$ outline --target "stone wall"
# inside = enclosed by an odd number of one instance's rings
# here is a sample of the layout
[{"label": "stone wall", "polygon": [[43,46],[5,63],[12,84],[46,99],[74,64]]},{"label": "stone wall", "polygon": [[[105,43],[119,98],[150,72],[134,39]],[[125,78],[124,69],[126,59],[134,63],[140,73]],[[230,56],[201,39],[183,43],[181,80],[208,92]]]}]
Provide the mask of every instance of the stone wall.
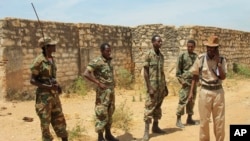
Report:
[{"label": "stone wall", "polygon": [[[35,87],[30,85],[30,75],[31,75],[29,67],[33,60],[37,55],[41,53],[41,49],[39,48],[37,43],[38,39],[42,37],[41,29],[38,22],[34,21],[19,19],[5,19],[0,21],[1,33],[0,38],[1,42],[0,47],[1,53],[0,55],[5,65],[4,70],[5,68],[5,83],[3,80],[2,82],[6,87],[5,91],[6,92],[2,91],[1,96],[2,97],[9,93],[27,93],[34,92]],[[52,37],[59,42],[56,53],[55,54],[58,70],[57,76],[59,81],[63,83],[71,82],[77,77],[79,69],[78,66],[79,61],[78,56],[79,48],[78,35],[78,31],[77,27],[73,24],[69,23],[65,23],[49,22],[44,21],[42,24],[44,34]]]},{"label": "stone wall", "polygon": [[[101,43],[108,42],[112,47],[113,62],[115,70],[122,68],[129,70],[135,75],[135,80],[139,80],[142,66],[142,62],[143,56],[147,50],[152,48],[151,39],[153,35],[158,34],[162,37],[163,42],[162,51],[165,57],[165,71],[169,80],[175,78],[175,70],[177,57],[181,52],[186,50],[186,43],[188,39],[194,39],[197,44],[196,52],[199,53],[206,51],[202,44],[210,35],[214,34],[219,36],[221,40],[221,46],[220,53],[226,57],[230,69],[232,68],[232,64],[236,62],[245,64],[250,66],[250,59],[249,55],[250,49],[250,33],[246,32],[213,27],[193,26],[182,26],[178,28],[174,26],[169,26],[160,24],[140,25],[136,27],[130,27],[94,24],[72,23],[63,23],[47,21],[42,21],[41,23],[45,34],[50,36],[58,41],[57,50],[55,54],[58,69],[57,76],[58,81],[64,86],[69,85],[79,76],[81,76],[87,65],[90,60],[100,55],[100,51],[99,47]],[[0,19],[0,99],[13,92],[26,93],[34,93],[35,87],[30,85],[30,72],[29,67],[33,60],[42,50],[38,47],[37,41],[42,35],[41,29],[38,22],[30,20],[11,18]]]},{"label": "stone wall", "polygon": [[131,29],[128,27],[116,26],[112,26],[93,24],[77,24],[77,25],[79,32],[79,37],[80,59],[81,66],[80,71],[80,75],[82,75],[89,61],[96,57],[100,56],[100,45],[105,42],[109,43],[111,45],[112,49],[112,54],[113,61],[112,61],[115,71],[119,68],[127,69],[128,71],[132,72],[133,70],[132,53],[131,51],[132,47],[131,39],[132,39]]},{"label": "stone wall", "polygon": [[175,68],[176,56],[178,56],[179,52],[179,46],[177,41],[177,37],[178,37],[177,31],[174,26],[167,26],[160,24],[152,24],[150,25],[141,25],[134,28],[132,30],[133,37],[132,38],[133,42],[132,53],[133,60],[135,63],[135,76],[136,78],[140,78],[140,77],[144,55],[149,49],[152,49],[152,45],[151,40],[152,36],[157,34],[161,36],[163,43],[161,50],[165,58],[164,71],[165,69],[167,75],[171,74],[173,73],[169,73]]}]

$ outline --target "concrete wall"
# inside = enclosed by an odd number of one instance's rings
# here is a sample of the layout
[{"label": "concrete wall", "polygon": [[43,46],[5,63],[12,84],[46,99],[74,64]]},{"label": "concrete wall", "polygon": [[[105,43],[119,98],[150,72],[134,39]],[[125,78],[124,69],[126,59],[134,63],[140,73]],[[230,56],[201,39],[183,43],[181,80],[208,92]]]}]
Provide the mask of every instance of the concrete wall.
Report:
[{"label": "concrete wall", "polygon": [[[100,52],[99,47],[101,43],[108,42],[112,47],[113,64],[115,69],[124,68],[130,71],[134,74],[136,81],[139,80],[142,64],[142,59],[145,52],[152,47],[151,43],[151,39],[154,34],[159,34],[163,40],[162,52],[165,57],[165,69],[168,79],[174,79],[177,56],[186,49],[186,43],[188,39],[194,39],[197,43],[196,53],[200,53],[206,51],[202,44],[210,35],[214,34],[219,36],[221,40],[221,46],[220,53],[225,56],[229,65],[230,70],[234,62],[246,64],[250,67],[250,59],[249,55],[250,51],[250,33],[248,32],[213,27],[193,26],[184,26],[178,27],[159,24],[144,25],[140,25],[136,27],[130,27],[81,23],[63,23],[48,21],[41,21],[42,27],[45,34],[50,36],[58,41],[57,50],[55,54],[58,69],[57,76],[59,82],[64,86],[71,84],[78,76],[82,75],[85,68],[89,61],[95,57],[100,56]],[[35,87],[30,85],[30,72],[29,67],[33,60],[41,51],[37,43],[38,39],[43,36],[38,21],[11,18],[0,19],[0,98],[4,98],[8,94],[12,92],[27,93],[34,93]]]}]

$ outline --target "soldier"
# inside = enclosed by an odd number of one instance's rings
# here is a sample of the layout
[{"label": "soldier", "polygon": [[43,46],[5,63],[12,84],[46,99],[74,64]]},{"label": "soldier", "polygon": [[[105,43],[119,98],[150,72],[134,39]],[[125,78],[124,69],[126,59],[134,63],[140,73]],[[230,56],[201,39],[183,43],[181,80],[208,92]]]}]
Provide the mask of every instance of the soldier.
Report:
[{"label": "soldier", "polygon": [[152,133],[166,133],[158,127],[158,120],[161,119],[162,114],[161,107],[164,97],[168,94],[168,90],[166,84],[164,70],[164,57],[160,51],[160,50],[162,43],[161,37],[158,35],[154,35],[151,40],[153,47],[153,49],[149,50],[146,54],[144,60],[143,67],[144,65],[144,77],[146,85],[147,91],[147,98],[145,102],[144,123],[145,121],[145,130],[143,138],[144,141],[148,141],[149,139],[149,125],[152,121],[152,117],[153,119]]},{"label": "soldier", "polygon": [[210,134],[209,127],[210,116],[212,112],[212,116],[214,125],[214,134],[216,138],[216,141],[223,141],[225,134],[225,106],[224,91],[222,85],[222,81],[226,79],[227,68],[226,59],[219,54],[219,38],[213,35],[209,37],[208,41],[205,41],[204,44],[206,46],[207,52],[202,54],[198,56],[190,70],[193,75],[191,89],[190,88],[189,98],[192,98],[195,84],[198,79],[201,85],[199,97],[198,107],[200,116],[200,141],[209,141],[210,139],[209,132]]},{"label": "soldier", "polygon": [[108,43],[104,43],[100,46],[101,56],[94,59],[89,63],[84,73],[85,78],[86,78],[97,85],[96,92],[95,111],[96,119],[95,130],[98,134],[98,141],[105,141],[105,140],[103,136],[104,129],[105,131],[105,138],[110,141],[120,141],[114,137],[111,133],[110,128],[111,130],[112,120],[112,116],[114,112],[115,108],[115,98],[114,87],[115,85],[113,73],[113,68],[111,64],[111,47]]},{"label": "soldier", "polygon": [[177,110],[176,112],[177,118],[176,126],[182,128],[184,128],[184,126],[181,121],[181,116],[184,115],[184,110],[186,106],[186,112],[188,115],[186,123],[189,124],[193,125],[197,123],[192,119],[193,111],[194,106],[196,97],[196,84],[194,87],[193,95],[192,99],[188,99],[188,97],[191,85],[192,78],[192,74],[189,71],[194,62],[197,57],[197,55],[194,51],[196,45],[194,40],[188,40],[187,45],[187,52],[182,53],[178,58],[177,63],[176,76],[179,82],[182,86],[179,92],[179,100]]},{"label": "soldier", "polygon": [[31,66],[31,74],[32,72],[30,83],[33,85],[37,86],[36,95],[36,102],[35,106],[36,112],[40,120],[40,124],[42,132],[42,141],[52,141],[53,137],[50,132],[49,126],[51,124],[57,136],[62,138],[62,141],[68,141],[68,134],[66,130],[66,123],[61,104],[59,97],[59,93],[62,93],[59,85],[56,81],[56,70],[57,70],[55,62],[52,53],[56,51],[56,46],[57,42],[46,36],[40,39],[39,40],[39,44],[43,51],[40,55],[36,57]]}]

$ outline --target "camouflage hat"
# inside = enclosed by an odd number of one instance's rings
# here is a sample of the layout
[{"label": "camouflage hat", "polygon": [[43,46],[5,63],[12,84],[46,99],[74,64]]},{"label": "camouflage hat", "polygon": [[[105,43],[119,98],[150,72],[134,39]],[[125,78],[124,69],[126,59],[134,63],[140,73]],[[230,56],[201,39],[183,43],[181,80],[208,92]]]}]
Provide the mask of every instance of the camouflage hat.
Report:
[{"label": "camouflage hat", "polygon": [[207,46],[214,47],[218,47],[219,45],[219,40],[218,36],[215,36],[213,35],[209,37],[208,40],[203,42],[204,45]]},{"label": "camouflage hat", "polygon": [[48,45],[56,45],[57,43],[57,41],[52,40],[50,37],[46,36],[41,38],[38,40],[38,42],[40,47],[42,47]]}]

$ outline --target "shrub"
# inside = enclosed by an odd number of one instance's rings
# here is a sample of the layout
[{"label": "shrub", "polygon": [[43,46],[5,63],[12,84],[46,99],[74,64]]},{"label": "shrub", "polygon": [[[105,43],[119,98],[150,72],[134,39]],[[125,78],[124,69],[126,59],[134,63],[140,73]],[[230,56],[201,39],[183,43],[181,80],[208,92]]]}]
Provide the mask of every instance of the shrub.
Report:
[{"label": "shrub", "polygon": [[250,76],[250,68],[245,65],[241,64],[233,63],[233,71],[234,73],[239,75],[242,76],[249,78]]},{"label": "shrub", "polygon": [[90,89],[90,87],[86,82],[86,80],[79,76],[68,89],[67,92],[68,94],[73,93],[77,94],[81,96],[85,96]]},{"label": "shrub", "polygon": [[35,92],[33,93],[29,93],[24,91],[20,91],[12,89],[8,89],[7,91],[7,95],[5,97],[8,101],[12,101],[15,100],[19,101],[34,100],[35,98]]},{"label": "shrub", "polygon": [[77,122],[77,123],[72,129],[68,131],[69,135],[69,140],[74,140],[75,139],[82,138],[83,137],[82,133],[85,132],[86,132],[86,128],[81,126],[82,125],[81,122]]},{"label": "shrub", "polygon": [[[126,108],[126,100],[123,102],[115,108],[115,111],[112,117],[113,122],[112,126],[116,128],[120,129],[126,132],[128,132],[130,128],[130,127],[132,124],[132,116],[133,114],[127,106]],[[97,117],[93,116],[93,120],[92,121],[94,125],[96,122],[96,118]]]},{"label": "shrub", "polygon": [[117,68],[116,82],[117,86],[122,88],[129,89],[131,88],[133,80],[133,76],[132,75],[128,70],[123,68],[119,68],[118,70]]},{"label": "shrub", "polygon": [[126,106],[126,100],[119,105],[118,106],[115,111],[113,115],[113,127],[115,127],[119,129],[121,129],[126,132],[128,132],[130,129],[131,124],[132,126],[132,117],[133,113],[129,110],[131,109]]}]

